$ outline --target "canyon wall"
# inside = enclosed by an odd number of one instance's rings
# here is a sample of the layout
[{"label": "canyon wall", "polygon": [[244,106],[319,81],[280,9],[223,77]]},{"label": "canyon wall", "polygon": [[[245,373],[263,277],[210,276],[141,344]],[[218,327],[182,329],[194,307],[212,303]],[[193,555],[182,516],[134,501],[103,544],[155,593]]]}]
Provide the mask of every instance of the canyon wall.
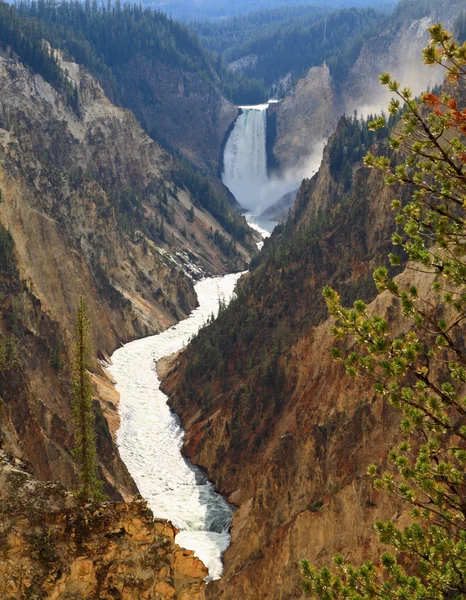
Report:
[{"label": "canyon wall", "polygon": [[304,163],[311,153],[314,146],[327,139],[333,133],[338,117],[344,113],[341,101],[338,97],[338,92],[332,79],[328,66],[324,63],[321,67],[311,67],[307,73],[290,91],[282,102],[269,106],[269,119],[271,113],[275,113],[276,125],[276,136],[273,146],[273,155],[280,168],[285,171],[289,169],[302,168]]},{"label": "canyon wall", "polygon": [[[332,170],[328,146],[319,174],[303,182],[288,221],[278,227],[265,244],[262,255],[239,286],[238,297],[213,325],[203,331],[182,356],[178,357],[163,383],[188,432],[184,448],[190,459],[206,468],[216,485],[238,508],[233,518],[232,543],[225,555],[225,573],[222,579],[207,586],[208,599],[259,598],[281,600],[301,597],[298,561],[306,557],[316,565],[330,564],[333,553],[344,552],[345,559],[357,562],[380,551],[373,527],[376,518],[390,518],[402,523],[403,515],[394,499],[375,492],[365,471],[370,463],[383,463],[398,434],[398,414],[374,395],[370,382],[349,380],[331,357],[332,338],[322,293],[324,284],[335,286],[347,306],[357,298],[375,302],[374,309],[392,321],[397,309],[389,295],[378,296],[371,275],[375,266],[385,264],[393,225],[389,208],[394,195],[406,192],[385,187],[380,175],[355,163],[349,190]],[[378,151],[387,152],[386,142],[380,141]]]},{"label": "canyon wall", "polygon": [[395,22],[387,21],[386,27],[378,34],[364,42],[356,59],[349,71],[338,81],[333,78],[326,64],[311,68],[286,95],[283,101],[271,107],[270,112],[275,113],[276,133],[272,153],[274,160],[282,171],[296,169],[306,176],[311,176],[305,164],[317,143],[327,139],[334,130],[339,117],[344,114],[352,116],[354,111],[365,116],[386,110],[391,95],[379,84],[379,75],[383,72],[388,72],[404,85],[410,87],[416,95],[443,82],[443,69],[421,65],[422,50],[427,44],[429,38],[427,28],[435,22],[442,21],[447,28],[451,27],[454,19],[461,9],[459,2],[446,10],[439,6],[430,16],[416,20],[408,19]]},{"label": "canyon wall", "polygon": [[117,75],[123,90],[122,99],[126,106],[130,107],[149,132],[153,132],[188,159],[216,175],[222,159],[221,155],[225,136],[238,115],[238,108],[224,98],[211,82],[205,81],[201,76],[158,63],[154,64],[143,57],[138,57],[117,68]]},{"label": "canyon wall", "polygon": [[[35,475],[43,479],[58,479],[71,486],[75,480],[72,456],[73,430],[70,408],[70,347],[77,301],[82,294],[90,316],[95,372],[102,374],[97,358],[103,358],[125,341],[157,332],[185,317],[197,303],[192,281],[204,274],[219,274],[245,268],[255,244],[244,220],[224,201],[216,206],[218,217],[230,229],[242,232],[243,240],[233,243],[232,236],[181,181],[174,183],[181,170],[178,161],[147,135],[131,112],[112,105],[95,79],[76,64],[62,61],[62,67],[78,87],[79,104],[73,108],[67,105],[55,89],[13,57],[3,53],[0,58],[0,169],[2,249],[0,329],[3,347],[10,346],[15,354],[7,371],[0,373],[3,404],[0,428],[3,447],[32,462]],[[101,399],[101,406],[96,405],[101,476],[106,482],[106,492],[114,497],[135,493],[134,486],[116,452],[105,415],[111,418],[112,433],[117,425],[114,402]],[[102,389],[109,389],[104,379]]]}]

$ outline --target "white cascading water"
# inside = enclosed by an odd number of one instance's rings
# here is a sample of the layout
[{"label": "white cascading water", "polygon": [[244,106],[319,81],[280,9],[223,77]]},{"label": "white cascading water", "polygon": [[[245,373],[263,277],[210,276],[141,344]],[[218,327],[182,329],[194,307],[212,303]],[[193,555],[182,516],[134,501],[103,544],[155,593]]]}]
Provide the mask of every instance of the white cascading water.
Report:
[{"label": "white cascading water", "polygon": [[238,107],[243,111],[237,119],[226,143],[223,157],[224,169],[222,175],[222,181],[230,190],[241,206],[249,211],[246,218],[251,226],[258,225],[261,231],[271,232],[276,224],[260,214],[287,193],[298,188],[303,177],[309,175],[298,170],[292,170],[280,176],[268,177],[266,144],[267,134],[267,112],[268,104]]},{"label": "white cascading water", "polygon": [[[175,540],[181,547],[192,549],[208,568],[210,579],[220,578],[223,569],[222,555],[230,543],[229,529],[234,509],[215,490],[204,474],[181,455],[184,433],[177,417],[169,408],[166,395],[161,391],[155,368],[156,362],[183,348],[212,314],[217,315],[220,300],[229,302],[240,274],[230,274],[223,277],[206,279],[195,286],[199,304],[189,317],[162,333],[129,343],[114,352],[108,369],[120,394],[119,414],[121,423],[117,436],[117,443],[123,460],[155,517],[169,519],[180,531]],[[223,180],[241,204],[256,215],[273,201],[268,186],[266,150],[266,104],[252,107],[244,107],[227,142],[224,157],[225,170]],[[250,224],[265,237],[270,234],[257,224]]]},{"label": "white cascading water", "polygon": [[220,577],[222,572],[222,556],[230,541],[229,531],[233,509],[214,489],[203,473],[188,462],[181,454],[184,433],[175,414],[169,408],[166,395],[162,393],[155,369],[155,362],[182,349],[212,314],[217,315],[220,300],[230,301],[240,274],[230,274],[223,277],[203,280],[195,286],[199,304],[189,317],[162,333],[129,343],[114,352],[108,369],[120,394],[119,410],[121,423],[117,436],[117,441],[121,456],[138,487],[141,494],[147,501],[156,518],[168,518],[180,531],[175,540],[180,546],[193,550],[209,569],[209,578],[215,579]]},{"label": "white cascading water", "polygon": [[227,141],[224,152],[224,171],[222,175],[222,181],[230,190],[241,205],[253,213],[264,206],[264,203],[269,201],[267,194],[268,177],[267,172],[266,139],[267,104],[248,107],[241,107],[242,113],[238,118]]}]

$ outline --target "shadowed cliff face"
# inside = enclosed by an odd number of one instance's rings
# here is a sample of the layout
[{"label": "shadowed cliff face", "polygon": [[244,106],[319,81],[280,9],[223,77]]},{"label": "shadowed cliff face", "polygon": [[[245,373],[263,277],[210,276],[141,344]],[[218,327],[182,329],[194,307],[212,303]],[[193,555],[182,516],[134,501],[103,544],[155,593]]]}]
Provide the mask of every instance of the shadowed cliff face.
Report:
[{"label": "shadowed cliff face", "polygon": [[122,85],[124,104],[133,110],[149,132],[153,132],[191,161],[215,174],[220,166],[224,137],[238,114],[238,108],[226,100],[214,86],[194,73],[183,72],[162,64],[153,64],[143,57],[139,57],[118,68],[117,73]]},{"label": "shadowed cliff face", "polygon": [[[277,599],[301,598],[298,560],[308,558],[316,565],[328,564],[335,552],[345,550],[345,559],[358,561],[379,551],[372,527],[377,518],[388,517],[398,520],[398,508],[391,499],[375,492],[365,474],[369,463],[382,462],[398,433],[398,415],[376,398],[369,383],[349,381],[331,358],[332,337],[322,294],[323,285],[330,284],[340,292],[346,305],[361,297],[371,302],[377,295],[370,276],[375,266],[386,263],[392,223],[389,207],[396,191],[385,187],[379,174],[355,164],[351,186],[346,192],[342,183],[332,173],[327,149],[319,174],[301,185],[291,217],[268,238],[260,261],[238,288],[238,299],[179,356],[164,383],[188,433],[184,450],[193,461],[205,467],[217,485],[239,507],[233,518],[232,543],[225,556],[225,574],[221,581],[208,585],[207,597],[232,599],[239,597]],[[391,297],[386,295],[376,299],[378,314],[394,314]],[[380,150],[385,151],[385,142],[379,142]]]},{"label": "shadowed cliff face", "polygon": [[205,577],[208,571],[192,551],[182,550],[174,541],[176,530],[168,521],[154,520],[144,501],[138,500],[128,504],[119,503],[79,506],[71,494],[61,484],[37,482],[29,473],[27,464],[0,451],[0,525],[2,529],[0,572],[0,596],[6,600],[12,600],[22,597],[47,598],[51,600],[98,598],[102,600],[134,600],[142,598],[165,600],[203,600],[205,596]]},{"label": "shadowed cliff face", "polygon": [[[220,274],[245,267],[254,243],[249,234],[233,250],[230,235],[184,186],[172,183],[180,165],[144,132],[131,112],[112,106],[95,80],[75,63],[62,63],[79,89],[79,109],[75,113],[41,77],[34,75],[17,60],[0,56],[0,188],[2,192],[0,223],[12,238],[11,268],[0,273],[0,332],[4,339],[13,338],[17,359],[8,371],[0,373],[0,394],[4,402],[0,423],[1,438],[5,448],[31,461],[36,475],[45,479],[54,478],[73,486],[75,476],[70,451],[73,446],[73,428],[70,414],[69,351],[77,302],[81,294],[88,308],[95,359],[93,369],[100,374],[98,359],[112,352],[120,343],[159,331],[185,317],[197,303],[192,280],[206,274]],[[97,406],[99,435],[98,443],[102,477],[107,481],[106,492],[112,496],[135,493],[135,488],[116,452],[106,418],[113,434],[118,424],[115,414],[116,397],[110,393],[108,383],[100,377],[101,407]],[[236,223],[240,218],[227,210],[224,217]]]}]

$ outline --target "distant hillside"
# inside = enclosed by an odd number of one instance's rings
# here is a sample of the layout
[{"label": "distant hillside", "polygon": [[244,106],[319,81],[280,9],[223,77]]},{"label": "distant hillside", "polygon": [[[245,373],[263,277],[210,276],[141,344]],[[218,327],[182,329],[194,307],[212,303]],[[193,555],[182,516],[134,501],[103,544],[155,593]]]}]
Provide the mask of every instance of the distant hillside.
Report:
[{"label": "distant hillside", "polygon": [[228,55],[228,59],[237,60],[245,55],[256,55],[257,59],[252,68],[244,70],[245,75],[262,79],[269,86],[286,76],[299,77],[306,73],[309,68],[321,65],[325,60],[334,78],[339,79],[346,73],[357,57],[369,29],[382,20],[382,14],[370,9],[358,9],[352,8],[336,11],[311,23],[290,23],[287,27],[283,27],[272,33],[254,39],[240,47],[232,49]]},{"label": "distant hillside", "polygon": [[376,7],[388,11],[396,4],[396,0],[238,0],[234,2],[227,0],[202,0],[198,1],[192,0],[147,0],[144,4],[153,8],[161,10],[174,17],[188,22],[195,20],[199,21],[212,20],[269,9],[285,7],[296,7],[309,6],[321,8],[323,7],[332,9],[354,7]]},{"label": "distant hillside", "polygon": [[267,9],[217,20],[191,24],[191,28],[198,34],[201,42],[209,51],[218,53],[234,74],[240,73],[247,77],[262,81],[271,94],[281,93],[290,87],[312,67],[321,65],[325,61],[334,80],[342,80],[356,61],[365,42],[388,31],[395,31],[407,22],[429,16],[433,18],[445,18],[446,13],[456,14],[461,3],[456,0],[401,0],[390,14],[379,10],[381,3],[350,2],[344,9],[345,3],[332,2],[326,3],[314,2],[312,6],[294,6],[289,3],[286,7],[274,8],[271,4]]}]

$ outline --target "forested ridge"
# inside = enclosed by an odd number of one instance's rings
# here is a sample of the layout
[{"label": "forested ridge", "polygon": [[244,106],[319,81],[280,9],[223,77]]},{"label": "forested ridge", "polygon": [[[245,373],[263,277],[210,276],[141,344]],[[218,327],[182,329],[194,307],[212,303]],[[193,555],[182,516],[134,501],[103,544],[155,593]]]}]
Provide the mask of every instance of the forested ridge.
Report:
[{"label": "forested ridge", "polygon": [[[147,0],[145,4],[161,10],[174,17],[186,21],[218,21],[227,17],[236,16],[283,7],[283,0],[241,0],[234,2],[227,0],[205,0],[198,2],[191,0],[171,0],[165,1],[155,0]],[[391,11],[397,0],[287,0],[287,8],[301,8],[309,6],[313,7],[333,9],[355,7],[376,7],[382,10]]]},{"label": "forested ridge", "polygon": [[195,37],[184,27],[162,13],[143,8],[135,4],[120,4],[98,7],[96,2],[91,3],[66,2],[58,4],[52,1],[30,1],[17,3],[17,11],[23,20],[23,28],[27,31],[38,29],[54,48],[58,48],[67,52],[79,63],[84,65],[102,78],[105,85],[118,95],[118,82],[115,78],[112,69],[137,55],[142,55],[154,61],[160,61],[181,69],[195,72],[213,81],[214,75],[206,56]]},{"label": "forested ridge", "polygon": [[263,10],[216,21],[191,22],[189,26],[197,33],[203,46],[209,50],[221,54],[228,63],[236,49],[246,43],[250,42],[252,38],[263,35],[275,33],[277,29],[288,26],[292,23],[299,24],[310,24],[320,19],[331,12],[329,8],[312,6],[288,6]]},{"label": "forested ridge", "polygon": [[[193,22],[188,28],[162,12],[136,4],[109,3],[99,6],[96,1],[58,3],[53,0],[23,0],[13,7],[2,2],[0,30],[4,42],[20,55],[21,59],[67,93],[71,101],[76,102],[73,86],[61,72],[54,58],[42,44],[46,39],[53,48],[61,50],[97,75],[112,99],[124,105],[125,85],[119,73],[120,67],[140,57],[152,64],[163,64],[178,70],[195,74],[236,104],[250,104],[264,102],[269,95],[278,91],[280,79],[291,76],[285,87],[303,75],[309,68],[326,62],[335,80],[343,78],[358,56],[364,42],[381,31],[395,28],[407,19],[424,17],[435,5],[434,0],[402,0],[391,15],[369,8],[336,8],[344,4],[314,2],[309,6],[269,7],[251,12],[262,5],[251,4],[249,14],[212,22]],[[244,57],[252,57],[246,64],[232,70],[225,66]],[[150,130],[150,135],[157,137],[158,131]],[[456,0],[448,0],[448,4],[455,5]],[[376,7],[385,5],[371,3]]]},{"label": "forested ridge", "polygon": [[[435,0],[401,0],[390,14],[377,8],[384,7],[372,2],[370,8],[364,8],[362,4],[354,3],[345,8],[338,8],[335,4],[314,2],[314,6],[290,6],[256,11],[216,21],[194,22],[190,26],[199,36],[201,43],[211,52],[217,54],[219,63],[232,64],[231,69],[236,75],[239,71],[250,80],[261,81],[269,93],[282,93],[299,78],[303,76],[310,67],[320,66],[325,60],[335,81],[343,79],[358,57],[364,43],[382,33],[393,36],[404,23],[430,15],[440,18],[448,14],[449,10],[457,9],[459,0],[448,0],[440,4]],[[289,81],[283,81],[284,89],[278,83],[286,77]]]},{"label": "forested ridge", "polygon": [[[39,74],[60,92],[75,110],[79,111],[78,92],[75,83],[60,66],[56,50],[61,50],[65,58],[74,60],[89,69],[100,81],[112,101],[127,108],[133,109],[150,135],[177,155],[175,149],[159,133],[154,125],[145,121],[132,104],[132,98],[121,79],[118,68],[132,58],[142,56],[155,63],[165,63],[178,71],[194,73],[210,85],[221,87],[220,79],[210,64],[207,54],[201,47],[195,35],[165,15],[136,5],[119,5],[97,7],[97,3],[56,3],[52,1],[20,2],[16,7],[0,2],[0,39],[4,47],[17,54],[22,62]],[[227,230],[238,239],[244,240],[247,228],[243,219],[234,213],[225,194],[214,190],[207,176],[196,167],[183,160],[176,160],[176,185],[189,189],[199,204],[211,212]],[[125,190],[120,190],[122,198],[117,199],[124,215],[128,216],[130,229],[135,228],[134,218],[141,213],[137,200],[127,203]]]},{"label": "forested ridge", "polygon": [[288,8],[255,13],[216,23],[193,24],[193,28],[200,36],[200,40],[210,50],[221,54],[224,63],[231,63],[243,57],[251,57],[247,64],[240,69],[244,75],[262,81],[268,89],[290,73],[295,78],[302,76],[311,67],[320,65],[326,60],[333,75],[338,79],[346,73],[358,56],[362,45],[370,33],[375,34],[374,26],[384,21],[384,14],[371,9],[349,8],[331,12],[327,9]]},{"label": "forested ridge", "polygon": [[[49,59],[42,40],[47,40],[54,49],[59,49],[90,70],[98,77],[113,100],[120,101],[123,93],[122,84],[116,72],[118,67],[137,57],[143,57],[150,62],[164,64],[179,70],[196,74],[235,102],[263,100],[265,91],[256,81],[249,82],[245,76],[230,74],[222,78],[223,66],[218,60],[215,64],[212,58],[200,44],[196,35],[187,28],[161,12],[146,8],[139,4],[110,4],[98,6],[96,1],[82,3],[74,2],[34,1],[20,1],[13,7],[1,2],[1,17],[0,30],[3,42],[11,46],[21,59],[54,85],[66,86],[66,81],[53,58]],[[224,85],[225,78],[228,84]]]}]

